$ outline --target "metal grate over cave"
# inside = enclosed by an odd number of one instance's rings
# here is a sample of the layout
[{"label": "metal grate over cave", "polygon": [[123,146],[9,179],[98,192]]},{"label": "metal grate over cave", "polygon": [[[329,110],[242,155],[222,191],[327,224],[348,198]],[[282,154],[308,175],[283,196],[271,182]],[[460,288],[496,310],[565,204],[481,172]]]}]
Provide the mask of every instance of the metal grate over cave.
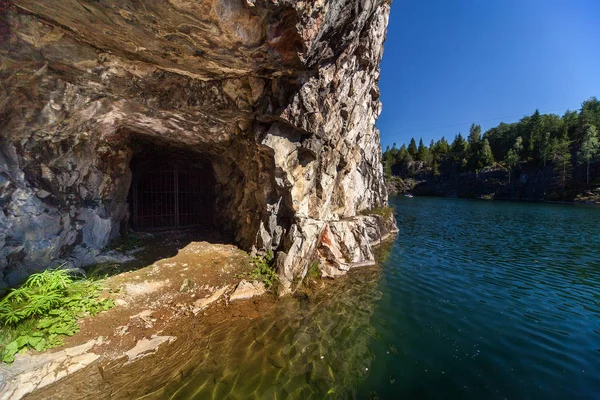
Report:
[{"label": "metal grate over cave", "polygon": [[214,187],[212,172],[209,167],[194,167],[175,162],[171,163],[148,161],[138,165],[133,172],[132,189],[132,209],[133,213],[132,226],[135,231],[146,231],[211,226],[213,221],[213,210],[214,204],[213,185]]}]

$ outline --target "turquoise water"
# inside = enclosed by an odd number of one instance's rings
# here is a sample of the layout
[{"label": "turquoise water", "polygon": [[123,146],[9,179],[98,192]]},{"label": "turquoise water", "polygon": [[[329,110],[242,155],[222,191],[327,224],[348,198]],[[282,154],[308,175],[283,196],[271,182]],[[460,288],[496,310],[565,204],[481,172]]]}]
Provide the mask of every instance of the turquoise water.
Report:
[{"label": "turquoise water", "polygon": [[392,198],[390,202],[396,207],[400,232],[382,269],[378,289],[382,294],[375,307],[371,322],[375,334],[369,345],[374,360],[368,377],[358,386],[359,397],[386,398],[535,399],[600,398],[600,209],[592,207],[475,201],[431,198]]}]

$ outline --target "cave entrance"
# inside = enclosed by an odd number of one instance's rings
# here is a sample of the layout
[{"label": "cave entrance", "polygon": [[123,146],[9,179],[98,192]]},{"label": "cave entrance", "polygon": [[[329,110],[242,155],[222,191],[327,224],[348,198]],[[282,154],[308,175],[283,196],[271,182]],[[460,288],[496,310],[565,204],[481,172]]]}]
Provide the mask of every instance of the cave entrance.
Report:
[{"label": "cave entrance", "polygon": [[137,231],[149,231],[173,229],[196,227],[209,227],[213,226],[214,202],[214,177],[210,163],[196,160],[191,161],[176,154],[169,154],[165,160],[164,155],[155,155],[152,160],[145,157],[134,158],[132,162],[132,181],[130,193],[131,215],[131,224],[133,229]]}]

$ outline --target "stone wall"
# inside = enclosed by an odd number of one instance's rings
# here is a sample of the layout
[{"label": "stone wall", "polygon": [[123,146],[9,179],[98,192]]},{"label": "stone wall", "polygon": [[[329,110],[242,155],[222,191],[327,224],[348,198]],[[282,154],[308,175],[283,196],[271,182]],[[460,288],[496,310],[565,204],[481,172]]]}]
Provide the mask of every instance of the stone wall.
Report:
[{"label": "stone wall", "polygon": [[309,262],[318,254],[325,258],[323,235],[336,239],[325,246],[339,250],[328,264],[340,269],[374,262],[370,246],[396,228],[394,222],[358,215],[386,203],[387,195],[382,176],[379,134],[374,124],[381,109],[378,85],[379,69],[389,12],[389,1],[380,0],[203,0],[199,1],[71,0],[0,0],[0,207],[0,284],[13,286],[32,273],[65,261],[73,265],[91,264],[109,241],[124,232],[129,216],[127,197],[131,181],[130,160],[139,139],[195,153],[211,163],[217,183],[218,220],[243,249],[275,250],[280,275],[286,289],[305,274]]}]

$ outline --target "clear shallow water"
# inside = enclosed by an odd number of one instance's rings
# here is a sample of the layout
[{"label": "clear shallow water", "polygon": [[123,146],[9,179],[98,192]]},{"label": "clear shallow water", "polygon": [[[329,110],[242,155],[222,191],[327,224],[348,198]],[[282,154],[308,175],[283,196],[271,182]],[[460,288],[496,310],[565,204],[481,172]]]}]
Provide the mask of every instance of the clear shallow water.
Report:
[{"label": "clear shallow water", "polygon": [[357,269],[312,294],[284,298],[259,310],[259,316],[228,318],[236,309],[223,311],[223,319],[199,320],[196,325],[178,333],[174,344],[131,366],[106,366],[102,374],[89,368],[86,376],[75,375],[47,392],[40,391],[37,398],[71,398],[274,399],[343,398],[386,399],[600,399],[600,208],[537,204],[510,203],[428,198],[393,198],[389,201],[396,207],[400,234],[384,248],[380,266]]}]

